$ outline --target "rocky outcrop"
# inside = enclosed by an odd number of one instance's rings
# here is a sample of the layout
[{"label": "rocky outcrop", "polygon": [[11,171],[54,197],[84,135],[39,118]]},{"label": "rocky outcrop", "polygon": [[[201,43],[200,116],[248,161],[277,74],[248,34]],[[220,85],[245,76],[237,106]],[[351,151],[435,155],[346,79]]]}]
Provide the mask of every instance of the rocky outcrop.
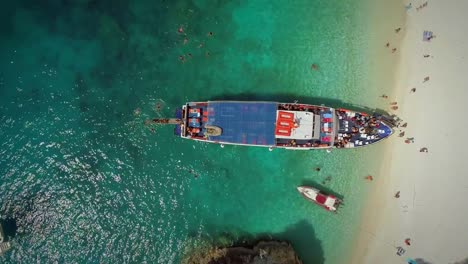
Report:
[{"label": "rocky outcrop", "polygon": [[202,250],[198,250],[189,254],[182,263],[185,264],[302,264],[292,246],[288,242],[274,241],[261,241],[250,247],[235,247],[213,248]]}]

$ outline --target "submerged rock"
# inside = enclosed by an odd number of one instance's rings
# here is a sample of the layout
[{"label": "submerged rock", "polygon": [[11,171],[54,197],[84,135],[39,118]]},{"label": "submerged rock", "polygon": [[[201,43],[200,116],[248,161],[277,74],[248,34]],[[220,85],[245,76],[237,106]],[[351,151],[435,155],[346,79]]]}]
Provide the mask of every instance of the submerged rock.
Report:
[{"label": "submerged rock", "polygon": [[211,248],[190,253],[184,260],[182,264],[302,264],[292,246],[288,242],[274,241],[261,241],[250,247],[239,247]]}]

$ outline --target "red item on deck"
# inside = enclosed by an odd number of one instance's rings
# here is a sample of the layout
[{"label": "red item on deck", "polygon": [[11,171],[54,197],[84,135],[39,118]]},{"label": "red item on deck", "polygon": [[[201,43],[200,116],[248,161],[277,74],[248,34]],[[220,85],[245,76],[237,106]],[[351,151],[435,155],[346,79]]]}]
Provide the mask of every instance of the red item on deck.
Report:
[{"label": "red item on deck", "polygon": [[323,122],[327,122],[325,123],[329,122],[332,122],[332,118],[323,118]]},{"label": "red item on deck", "polygon": [[330,141],[330,137],[326,136],[328,137],[324,137],[320,140],[324,142],[329,142]]},{"label": "red item on deck", "polygon": [[289,128],[294,126],[294,122],[291,120],[279,118],[277,122],[277,126],[280,127],[285,127]]},{"label": "red item on deck", "polygon": [[291,129],[287,127],[276,127],[275,134],[276,135],[286,136],[290,136],[291,134]]},{"label": "red item on deck", "polygon": [[294,114],[289,112],[279,111],[278,115],[278,119],[284,119],[293,121],[294,117]]}]

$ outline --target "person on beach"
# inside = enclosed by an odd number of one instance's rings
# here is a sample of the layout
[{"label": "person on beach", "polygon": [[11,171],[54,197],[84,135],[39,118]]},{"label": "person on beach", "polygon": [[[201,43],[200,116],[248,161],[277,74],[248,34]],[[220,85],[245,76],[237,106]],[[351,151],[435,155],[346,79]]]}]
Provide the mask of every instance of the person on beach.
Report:
[{"label": "person on beach", "polygon": [[412,88],[410,91],[410,93],[412,93],[416,92],[416,88]]},{"label": "person on beach", "polygon": [[423,83],[429,81],[430,79],[430,77],[428,76],[426,76],[423,81]]},{"label": "person on beach", "polygon": [[426,7],[427,7],[428,2],[424,2],[424,3],[415,9],[418,11],[423,8]]},{"label": "person on beach", "polygon": [[392,105],[391,110],[398,110],[398,106],[393,106]]},{"label": "person on beach", "polygon": [[392,53],[395,53],[397,50],[397,48],[393,48],[392,51]]},{"label": "person on beach", "polygon": [[401,28],[400,26],[399,28],[395,29],[395,32],[398,33],[400,32]]},{"label": "person on beach", "polygon": [[398,192],[393,196],[396,198],[400,198],[400,191],[396,191]]},{"label": "person on beach", "polygon": [[403,137],[405,135],[405,131],[404,131],[400,133],[399,136],[399,137]]},{"label": "person on beach", "polygon": [[395,102],[391,102],[390,105],[397,105],[399,103]]},{"label": "person on beach", "polygon": [[406,122],[402,125],[401,126],[401,127],[406,128],[407,126],[407,122]]},{"label": "person on beach", "polygon": [[423,55],[424,58],[427,58],[431,56],[428,54]]},{"label": "person on beach", "polygon": [[406,245],[410,246],[411,244],[411,239],[410,238],[406,238],[404,242],[405,242]]},{"label": "person on beach", "polygon": [[428,153],[428,148],[426,147],[424,147],[420,149],[420,152]]},{"label": "person on beach", "polygon": [[369,181],[373,181],[373,176],[369,175],[364,178]]},{"label": "person on beach", "polygon": [[385,46],[388,48],[390,45],[390,43],[388,41]]},{"label": "person on beach", "polygon": [[388,99],[388,96],[384,94],[379,97],[381,97],[385,99]]}]

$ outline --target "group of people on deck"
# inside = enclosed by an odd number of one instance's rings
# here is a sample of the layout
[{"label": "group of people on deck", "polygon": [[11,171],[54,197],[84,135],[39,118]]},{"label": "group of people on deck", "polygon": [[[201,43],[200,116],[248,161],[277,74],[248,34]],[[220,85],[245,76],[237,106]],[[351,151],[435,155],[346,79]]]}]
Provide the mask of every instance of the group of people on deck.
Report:
[{"label": "group of people on deck", "polygon": [[304,111],[311,112],[315,114],[320,114],[320,112],[321,108],[316,106],[307,105],[297,104],[279,104],[278,108],[279,110],[294,111]]},{"label": "group of people on deck", "polygon": [[355,115],[351,117],[347,115],[347,112],[343,111],[336,111],[337,115],[338,115],[340,120],[344,120],[345,121],[349,120],[353,126],[351,127],[351,131],[343,132],[336,136],[335,143],[335,147],[340,148],[344,148],[350,141],[354,137],[359,134],[364,135],[372,136],[373,141],[379,137],[377,129],[380,126],[378,118],[374,116],[363,115],[359,113],[355,113]]}]

